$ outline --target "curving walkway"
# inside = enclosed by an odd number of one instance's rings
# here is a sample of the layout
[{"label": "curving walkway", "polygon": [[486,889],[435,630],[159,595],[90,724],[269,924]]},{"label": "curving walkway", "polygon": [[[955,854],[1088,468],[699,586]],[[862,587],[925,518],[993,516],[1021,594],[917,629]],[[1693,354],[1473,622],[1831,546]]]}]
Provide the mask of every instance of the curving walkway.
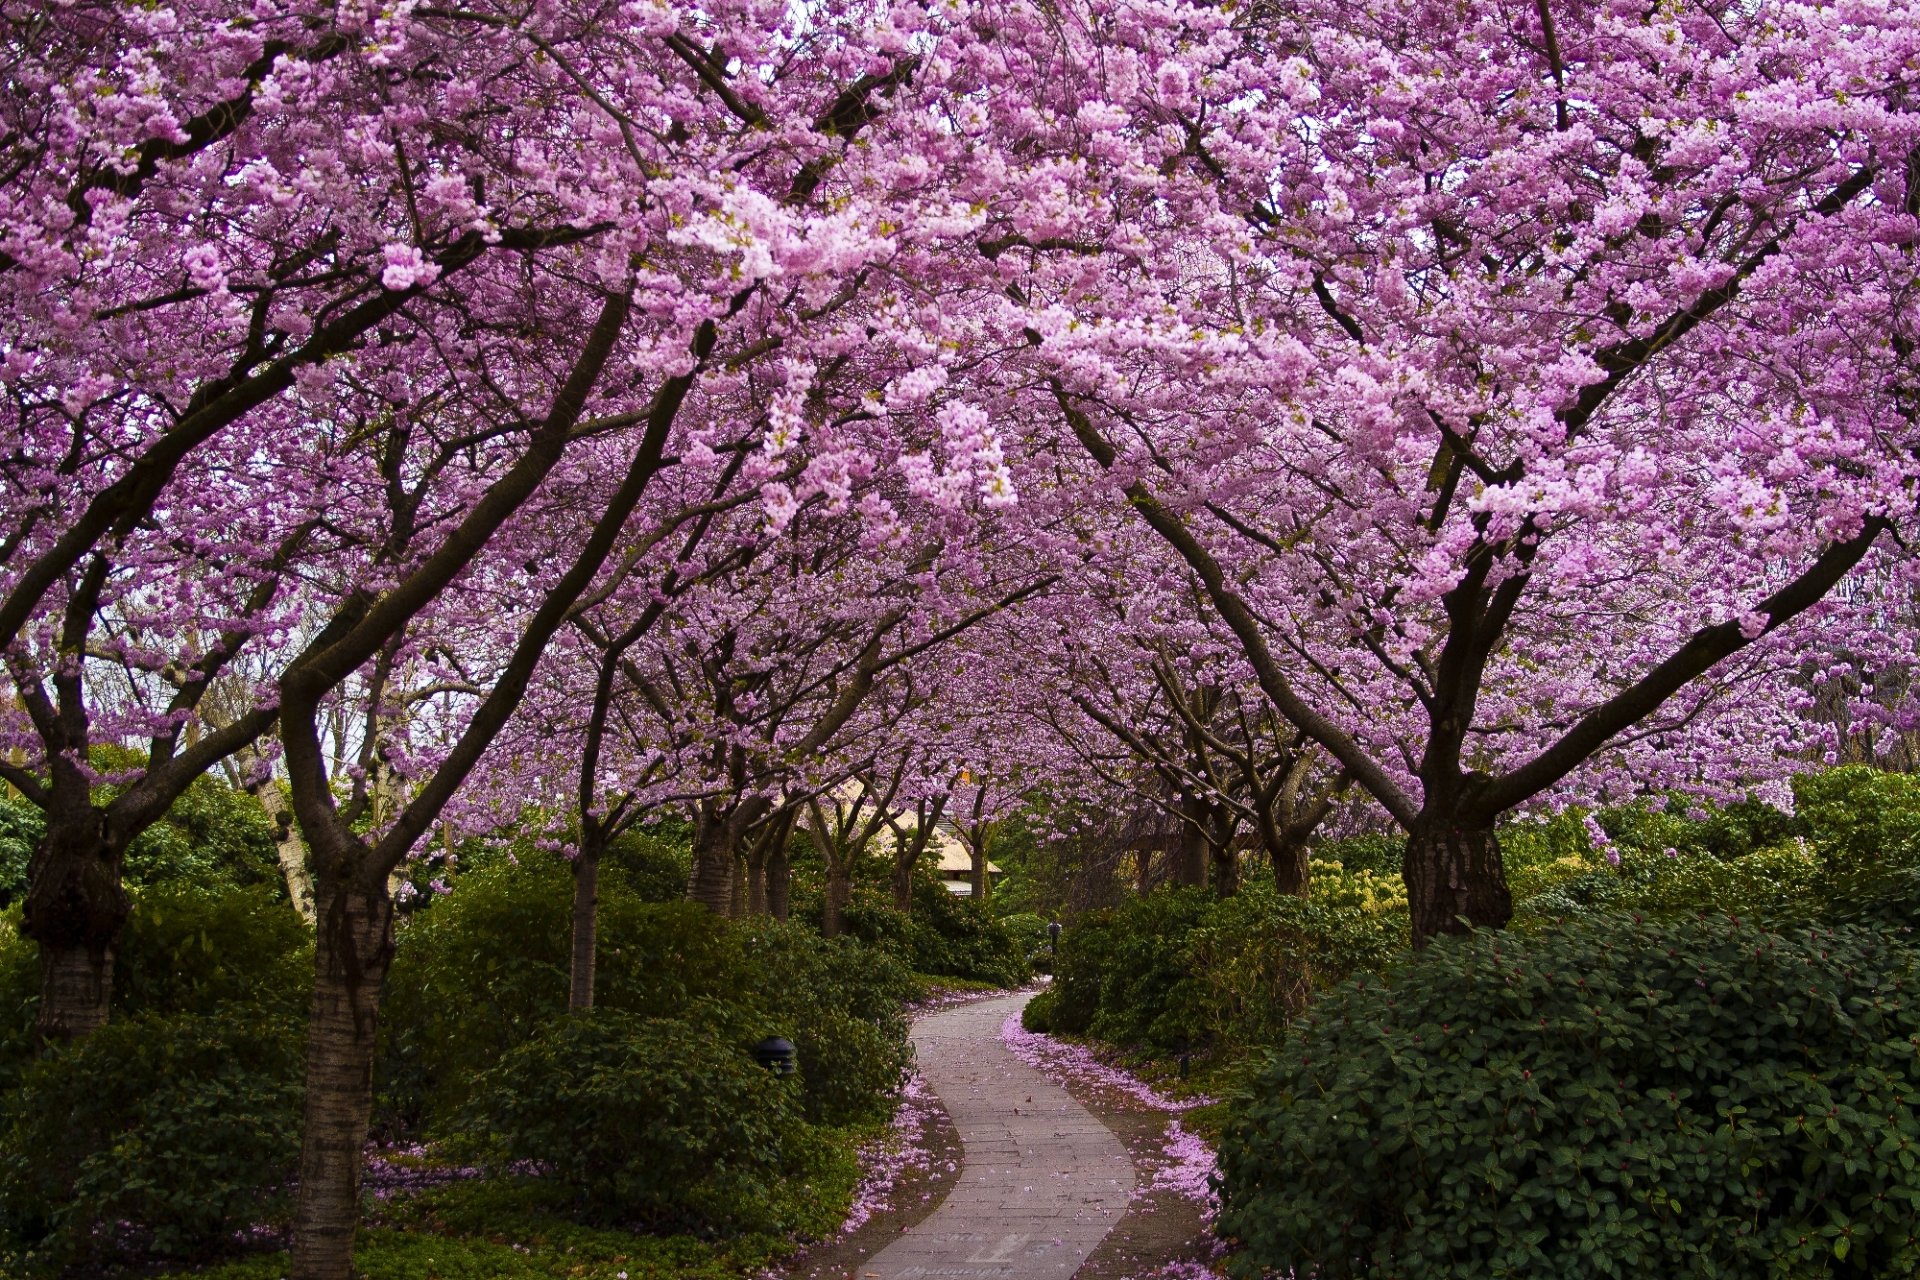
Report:
[{"label": "curving walkway", "polygon": [[998,1037],[1002,1022],[1032,997],[1026,994],[966,1004],[921,1018],[911,1033],[921,1073],[948,1111],[965,1147],[959,1179],[939,1209],[859,1267],[860,1280],[976,1280],[1068,1280],[1126,1211],[1135,1184],[1131,1160],[1115,1134],[1056,1085],[1014,1057]]}]

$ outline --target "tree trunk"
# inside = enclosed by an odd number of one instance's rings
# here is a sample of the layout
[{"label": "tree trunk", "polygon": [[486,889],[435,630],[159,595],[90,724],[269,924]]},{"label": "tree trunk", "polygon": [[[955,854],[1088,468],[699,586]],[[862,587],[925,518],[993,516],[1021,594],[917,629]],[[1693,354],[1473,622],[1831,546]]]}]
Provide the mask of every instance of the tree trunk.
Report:
[{"label": "tree trunk", "polygon": [[1268,851],[1272,866],[1275,888],[1282,896],[1310,897],[1309,849],[1306,841],[1282,836],[1278,842],[1269,844]]},{"label": "tree trunk", "polygon": [[767,854],[763,852],[748,859],[747,910],[750,915],[761,916],[768,914]]},{"label": "tree trunk", "polygon": [[1404,876],[1408,892],[1414,946],[1423,947],[1434,935],[1464,933],[1476,928],[1503,928],[1512,918],[1512,903],[1493,826],[1456,824],[1423,812],[1410,830],[1405,851]]},{"label": "tree trunk", "polygon": [[692,867],[689,880],[688,898],[721,916],[727,915],[732,905],[735,858],[727,822],[704,813],[696,819]]},{"label": "tree trunk", "polygon": [[373,1101],[372,1078],[379,1003],[394,944],[392,906],[382,877],[369,885],[348,880],[333,884],[324,879],[315,887],[320,919],[316,932],[314,989],[308,1033],[306,1091],[298,1197],[293,1229],[291,1280],[346,1280],[352,1273],[352,1247],[359,1216],[358,1198],[362,1159]]},{"label": "tree trunk", "polygon": [[736,852],[733,859],[734,864],[729,896],[727,915],[729,919],[742,919],[746,916],[748,908],[748,891],[747,887],[748,871],[746,860],[744,856]]},{"label": "tree trunk", "polygon": [[789,917],[791,873],[787,843],[784,839],[775,843],[768,853],[766,871],[766,890],[768,911],[776,919],[784,923]]},{"label": "tree trunk", "polygon": [[49,813],[47,829],[31,859],[21,932],[39,943],[42,994],[36,1021],[36,1041],[42,1048],[89,1036],[108,1021],[113,975],[113,948],[131,907],[120,881],[120,854],[108,839],[104,817],[87,802],[67,814]]},{"label": "tree trunk", "polygon": [[1208,878],[1219,897],[1231,897],[1238,891],[1240,879],[1239,855],[1230,837],[1210,845],[1210,863]]},{"label": "tree trunk", "polygon": [[845,910],[851,898],[850,860],[843,857],[832,860],[827,868],[822,925],[822,935],[829,938],[841,936],[845,931]]},{"label": "tree trunk", "polygon": [[904,914],[911,914],[913,874],[918,862],[919,851],[912,842],[902,841],[895,855],[892,878],[892,896],[894,909]]},{"label": "tree trunk", "polygon": [[1208,841],[1203,824],[1207,821],[1203,809],[1197,802],[1183,801],[1181,807],[1184,819],[1180,824],[1170,877],[1173,884],[1180,886],[1199,887],[1205,885],[1208,862]]},{"label": "tree trunk", "polygon": [[594,1004],[597,951],[597,879],[603,841],[597,832],[584,832],[578,855],[573,864],[574,883],[569,1008],[576,1011],[590,1010]]},{"label": "tree trunk", "polygon": [[315,922],[314,892],[306,845],[297,828],[291,808],[276,782],[270,778],[248,790],[258,799],[274,826],[276,855],[294,908],[311,927]]},{"label": "tree trunk", "polygon": [[989,899],[992,887],[989,869],[988,842],[984,836],[979,836],[968,842],[971,865],[971,896],[976,903],[985,904]]}]

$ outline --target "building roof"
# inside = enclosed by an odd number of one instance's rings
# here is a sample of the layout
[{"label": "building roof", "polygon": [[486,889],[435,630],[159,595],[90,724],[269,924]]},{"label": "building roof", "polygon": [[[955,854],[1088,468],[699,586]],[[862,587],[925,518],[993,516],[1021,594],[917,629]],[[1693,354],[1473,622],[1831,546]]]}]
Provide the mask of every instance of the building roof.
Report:
[{"label": "building roof", "polygon": [[[961,844],[944,833],[936,833],[935,841],[939,856],[938,871],[944,876],[951,873],[964,872],[970,873],[972,864],[969,854]],[[987,865],[988,873],[995,875],[1001,874],[1001,869],[989,859]]]}]

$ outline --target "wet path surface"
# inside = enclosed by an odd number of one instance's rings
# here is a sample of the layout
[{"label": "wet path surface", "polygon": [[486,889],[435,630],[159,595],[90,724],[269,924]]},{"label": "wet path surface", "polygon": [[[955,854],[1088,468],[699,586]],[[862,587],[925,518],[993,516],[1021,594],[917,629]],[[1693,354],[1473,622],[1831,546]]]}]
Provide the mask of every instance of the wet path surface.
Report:
[{"label": "wet path surface", "polygon": [[1115,1134],[1063,1090],[1014,1056],[998,1038],[1003,1021],[1032,997],[1030,993],[966,1004],[919,1019],[912,1033],[920,1071],[951,1116],[965,1149],[959,1180],[937,1210],[858,1268],[862,1280],[919,1280],[945,1276],[960,1280],[1068,1280],[1125,1213],[1135,1184],[1132,1162]]}]

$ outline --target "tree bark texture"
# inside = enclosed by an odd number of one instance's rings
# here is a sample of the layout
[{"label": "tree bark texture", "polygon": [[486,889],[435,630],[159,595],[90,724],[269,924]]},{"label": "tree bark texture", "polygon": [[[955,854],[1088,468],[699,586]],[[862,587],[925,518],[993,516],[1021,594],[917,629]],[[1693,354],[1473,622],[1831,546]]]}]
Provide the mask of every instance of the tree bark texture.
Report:
[{"label": "tree bark texture", "polygon": [[687,898],[724,917],[732,907],[735,858],[727,822],[703,812],[696,820],[692,865]]},{"label": "tree bark texture", "polygon": [[1268,846],[1268,853],[1271,861],[1275,887],[1282,896],[1310,897],[1309,847],[1306,841],[1284,837]]},{"label": "tree bark texture", "polygon": [[841,936],[845,931],[845,912],[852,893],[850,870],[847,859],[834,859],[828,866],[823,905],[822,935],[829,938]]},{"label": "tree bark texture", "polygon": [[572,918],[569,1007],[576,1011],[588,1010],[594,1007],[597,952],[597,885],[602,841],[593,834],[583,835],[581,847],[573,865],[574,887]]},{"label": "tree bark texture", "polygon": [[911,914],[913,873],[918,861],[918,854],[906,852],[912,845],[903,841],[901,850],[897,851],[892,872],[892,897],[894,909],[904,914]]},{"label": "tree bark texture", "polygon": [[392,905],[382,876],[370,884],[320,882],[315,889],[320,918],[316,932],[315,981],[308,1034],[306,1093],[298,1197],[293,1230],[291,1280],[343,1280],[352,1274],[352,1247],[359,1216],[358,1198],[362,1158],[373,1102],[372,1080],[379,1002],[394,946]]},{"label": "tree bark texture", "polygon": [[767,854],[763,852],[759,856],[748,858],[747,900],[746,909],[751,916],[763,916],[769,914],[768,897]]},{"label": "tree bark texture", "polygon": [[1208,863],[1208,842],[1203,825],[1207,819],[1201,806],[1194,801],[1183,801],[1181,807],[1183,815],[1173,853],[1170,879],[1176,886],[1191,887],[1205,886]]},{"label": "tree bark texture", "polygon": [[1443,821],[1423,814],[1410,831],[1406,847],[1404,873],[1409,899],[1414,946],[1423,947],[1434,935],[1465,933],[1477,928],[1502,928],[1510,922],[1514,910],[1493,826]]},{"label": "tree bark texture", "polygon": [[73,806],[73,812],[49,812],[46,831],[30,861],[28,893],[23,908],[22,933],[39,943],[41,996],[36,1022],[36,1041],[45,1048],[81,1038],[107,1024],[112,989],[113,949],[130,909],[130,901],[120,883],[121,853],[109,839],[104,817],[88,803]]}]

